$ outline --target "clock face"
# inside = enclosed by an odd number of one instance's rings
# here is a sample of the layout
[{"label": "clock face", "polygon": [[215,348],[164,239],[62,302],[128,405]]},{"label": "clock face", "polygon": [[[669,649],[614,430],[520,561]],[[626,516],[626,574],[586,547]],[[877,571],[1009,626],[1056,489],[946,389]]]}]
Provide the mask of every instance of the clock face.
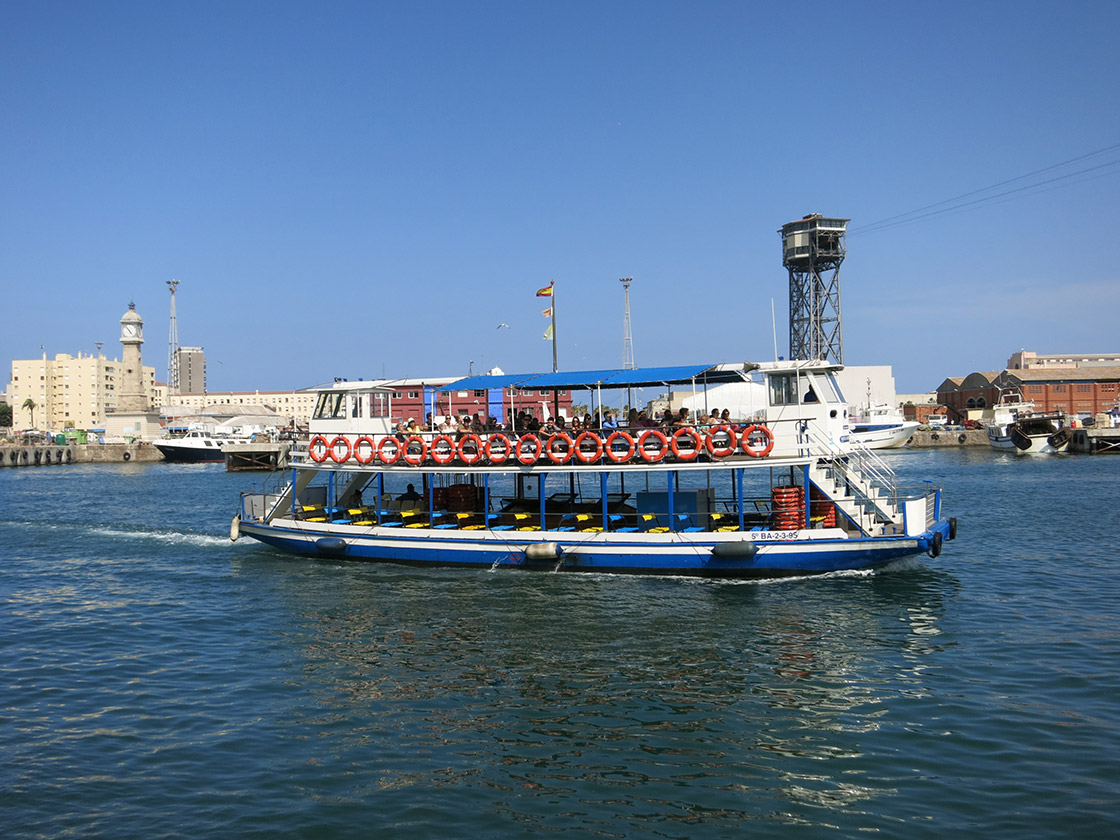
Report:
[{"label": "clock face", "polygon": [[127,324],[122,327],[122,335],[125,337],[136,337],[138,334],[138,328],[133,324]]}]

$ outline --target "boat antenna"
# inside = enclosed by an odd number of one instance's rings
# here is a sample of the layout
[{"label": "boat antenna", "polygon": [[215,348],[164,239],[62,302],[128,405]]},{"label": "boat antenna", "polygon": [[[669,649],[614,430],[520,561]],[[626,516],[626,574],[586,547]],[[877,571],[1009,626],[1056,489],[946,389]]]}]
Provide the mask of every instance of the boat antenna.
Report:
[{"label": "boat antenna", "polygon": [[772,322],[772,331],[774,347],[774,359],[776,363],[778,360],[778,355],[776,331],[776,322],[774,298],[771,298]]}]

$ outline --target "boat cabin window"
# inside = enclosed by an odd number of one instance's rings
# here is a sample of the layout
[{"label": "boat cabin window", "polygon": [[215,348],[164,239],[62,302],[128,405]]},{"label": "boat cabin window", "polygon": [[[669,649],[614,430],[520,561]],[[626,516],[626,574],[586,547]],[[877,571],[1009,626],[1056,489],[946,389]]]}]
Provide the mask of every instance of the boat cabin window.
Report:
[{"label": "boat cabin window", "polygon": [[[828,403],[844,403],[845,401],[833,377],[826,374],[817,373],[808,377],[812,389],[818,401]],[[805,401],[810,402],[807,393]]]},{"label": "boat cabin window", "polygon": [[318,398],[313,417],[317,419],[345,419],[344,393],[322,392]]},{"label": "boat cabin window", "polygon": [[773,374],[769,377],[770,395],[770,404],[774,406],[796,404],[798,400],[797,378],[795,374]]},{"label": "boat cabin window", "polygon": [[390,416],[390,410],[387,392],[375,392],[369,394],[370,406],[369,417],[386,417]]}]

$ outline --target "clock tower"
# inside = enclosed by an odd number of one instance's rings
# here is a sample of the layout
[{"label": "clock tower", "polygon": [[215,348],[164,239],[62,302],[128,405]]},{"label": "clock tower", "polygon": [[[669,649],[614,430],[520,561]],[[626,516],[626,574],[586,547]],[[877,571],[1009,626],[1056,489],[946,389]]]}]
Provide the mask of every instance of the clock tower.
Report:
[{"label": "clock tower", "polygon": [[147,412],[149,408],[148,395],[144,385],[141,355],[143,320],[135,310],[135,304],[130,302],[128,311],[120,318],[121,330],[121,342],[123,346],[120,386],[116,401],[116,412],[137,413]]}]

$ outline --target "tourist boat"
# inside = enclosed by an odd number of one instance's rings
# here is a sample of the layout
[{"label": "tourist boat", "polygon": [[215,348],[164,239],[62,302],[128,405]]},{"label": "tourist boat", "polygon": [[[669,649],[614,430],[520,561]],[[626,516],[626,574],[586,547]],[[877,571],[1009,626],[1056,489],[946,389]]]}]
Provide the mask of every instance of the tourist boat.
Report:
[{"label": "tourist boat", "polygon": [[1065,414],[1059,411],[1037,412],[1033,403],[1024,401],[1018,391],[1009,389],[1001,392],[999,401],[993,408],[993,415],[986,425],[989,442],[994,449],[1022,454],[1050,454],[1065,451],[1072,437],[1072,432],[1065,424]]},{"label": "tourist boat", "polygon": [[881,404],[867,407],[856,417],[850,419],[850,437],[853,442],[872,449],[888,449],[904,447],[910,440],[920,425],[917,421],[908,421],[897,408]]},{"label": "tourist boat", "polygon": [[[777,362],[523,375],[476,376],[441,386],[439,397],[488,393],[490,407],[506,417],[502,430],[405,433],[393,430],[391,394],[377,393],[376,383],[321,391],[307,442],[298,448],[290,477],[273,487],[242,494],[230,537],[246,536],[282,550],[320,558],[489,569],[520,568],[558,571],[688,575],[742,578],[795,576],[876,568],[923,553],[936,557],[956,531],[956,522],[941,515],[942,488],[935,481],[908,488],[898,486],[894,472],[874,453],[845,443],[846,406],[833,378],[839,367],[823,362]],[[602,407],[604,390],[625,396],[642,387],[698,389],[752,379],[764,382],[765,405],[733,425],[632,428],[543,435],[512,410],[517,395],[586,388]]]}]

